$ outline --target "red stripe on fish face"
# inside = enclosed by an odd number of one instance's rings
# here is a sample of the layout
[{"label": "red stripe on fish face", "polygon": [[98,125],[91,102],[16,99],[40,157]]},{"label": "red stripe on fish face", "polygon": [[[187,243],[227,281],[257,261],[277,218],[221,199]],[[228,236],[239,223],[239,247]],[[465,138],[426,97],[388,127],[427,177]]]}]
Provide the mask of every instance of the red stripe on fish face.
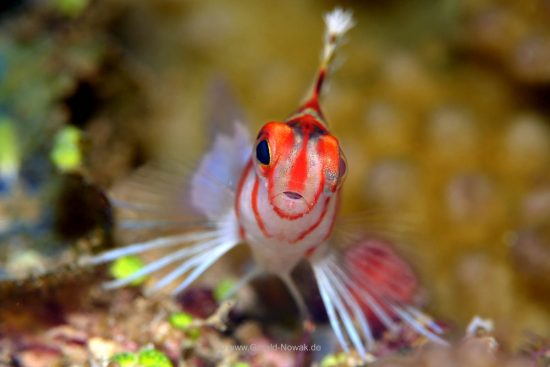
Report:
[{"label": "red stripe on fish face", "polygon": [[303,232],[295,239],[290,243],[296,243],[304,239],[311,233],[321,224],[324,219],[326,215],[329,203],[331,198],[329,197],[325,199],[325,200],[322,212],[318,219],[308,228]]},{"label": "red stripe on fish face", "polygon": [[[306,185],[308,172],[307,167],[307,139],[306,141],[291,130],[291,134],[278,141],[280,145],[277,149],[278,153],[272,166],[267,173],[266,177],[267,179],[268,199],[269,203],[275,212],[280,218],[290,220],[298,219],[309,212],[314,207],[314,203],[305,201],[306,204],[303,209],[294,214],[281,210],[277,202],[279,200],[287,200],[292,203],[291,196],[298,200],[304,200],[304,190]],[[284,198],[289,196],[289,199]]]},{"label": "red stripe on fish face", "polygon": [[[285,158],[281,160],[282,167],[275,167],[273,171],[279,173],[270,177],[269,194],[269,200],[278,216],[283,219],[294,220],[302,217],[310,212],[317,204],[324,187],[324,180],[322,166],[322,157],[318,156],[316,145],[318,137],[328,133],[321,125],[316,125],[309,121],[291,120],[288,124],[292,129],[294,136],[294,145]],[[287,208],[297,205],[291,201],[279,196],[283,193],[289,194],[301,201],[300,205],[301,209],[292,211]]]},{"label": "red stripe on fish face", "polygon": [[294,161],[288,174],[287,191],[297,192],[299,193],[304,191],[306,179],[308,178],[308,149],[309,135],[302,135],[302,141],[300,149],[298,154]]},{"label": "red stripe on fish face", "polygon": [[309,143],[311,139],[315,144],[319,137],[328,134],[328,132],[320,122],[313,116],[309,114],[305,114],[297,118],[292,119],[286,124],[293,129],[293,134],[302,136],[302,142],[299,153],[297,156],[289,173],[288,184],[289,191],[293,191],[300,192],[304,190],[304,187],[309,174],[314,174],[309,170],[308,161],[308,157],[311,155]]},{"label": "red stripe on fish face", "polygon": [[[274,236],[268,231],[264,221],[261,213],[258,207],[258,192],[259,182],[256,177],[255,180],[252,192],[252,208],[256,222],[258,227],[266,238],[273,238]],[[325,220],[331,198],[330,196],[324,200],[323,209],[316,221],[307,228],[297,236],[293,239],[289,240],[289,244],[295,244],[303,240],[315,230],[319,227],[321,223]],[[335,217],[335,212],[331,220],[331,222],[327,235],[329,235],[332,228],[332,224]]]},{"label": "red stripe on fish face", "polygon": [[273,199],[276,197],[270,197],[270,203],[272,206],[275,213],[282,219],[288,220],[292,221],[300,218],[310,213],[313,208],[317,205],[319,197],[323,191],[323,182],[320,182],[319,184],[313,200],[311,205],[308,202],[308,208],[304,211],[293,215],[289,214],[277,206]]},{"label": "red stripe on fish face", "polygon": [[244,240],[246,236],[246,232],[242,224],[241,214],[240,207],[242,192],[244,184],[252,168],[252,160],[250,160],[246,166],[242,174],[237,188],[235,206],[235,210],[237,219],[239,223],[239,233],[241,240]]},{"label": "red stripe on fish face", "polygon": [[252,190],[251,197],[252,202],[251,204],[255,219],[258,227],[262,232],[265,236],[269,238],[273,236],[268,232],[266,228],[263,220],[259,211],[258,204],[258,198],[259,180],[257,176],[254,179],[254,185]]}]

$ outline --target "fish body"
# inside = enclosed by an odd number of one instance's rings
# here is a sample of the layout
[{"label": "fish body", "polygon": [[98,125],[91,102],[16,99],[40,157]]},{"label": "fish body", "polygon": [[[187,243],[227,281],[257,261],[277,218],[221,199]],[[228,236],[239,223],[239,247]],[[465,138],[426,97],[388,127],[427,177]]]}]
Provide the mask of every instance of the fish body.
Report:
[{"label": "fish body", "polygon": [[[304,317],[308,314],[305,304],[291,277],[291,272],[299,262],[306,260],[311,266],[332,327],[342,348],[348,352],[352,347],[364,358],[374,341],[371,323],[375,318],[388,329],[397,328],[395,320],[400,319],[421,334],[436,342],[444,343],[435,324],[418,321],[420,314],[425,321],[430,319],[409,304],[416,284],[408,266],[392,252],[381,249],[379,244],[361,241],[345,251],[338,250],[331,236],[338,211],[341,190],[348,167],[338,139],[331,134],[319,101],[335,51],[343,36],[354,25],[351,13],[336,9],[325,16],[326,31],[320,66],[312,89],[305,101],[287,120],[266,122],[252,142],[246,128],[238,121],[227,121],[223,130],[215,137],[211,148],[200,161],[185,192],[160,195],[168,200],[159,211],[169,211],[168,206],[188,206],[204,218],[203,229],[194,225],[188,231],[118,248],[84,260],[85,264],[100,264],[125,256],[163,248],[176,248],[129,276],[106,283],[105,288],[114,288],[130,284],[138,279],[174,264],[173,270],[162,276],[147,292],[155,292],[181,280],[171,293],[179,293],[193,282],[213,264],[238,244],[244,243],[250,246],[256,267],[244,276],[237,289],[260,272],[274,273],[285,282]],[[164,174],[149,175],[158,181],[160,176],[164,177],[163,187],[181,187],[181,176]],[[118,202],[123,206],[142,211],[147,205]],[[130,229],[161,221],[127,223]]]},{"label": "fish body", "polygon": [[334,52],[344,33],[353,26],[352,14],[337,10],[327,15],[325,42],[319,70],[311,94],[299,109],[285,121],[272,121],[264,125],[258,133],[250,159],[243,170],[236,194],[235,210],[239,224],[239,232],[242,240],[250,245],[255,259],[264,270],[287,277],[299,261],[312,256],[316,252],[325,250],[337,215],[340,191],[346,171],[345,159],[338,140],[329,131],[319,104],[319,99]]}]

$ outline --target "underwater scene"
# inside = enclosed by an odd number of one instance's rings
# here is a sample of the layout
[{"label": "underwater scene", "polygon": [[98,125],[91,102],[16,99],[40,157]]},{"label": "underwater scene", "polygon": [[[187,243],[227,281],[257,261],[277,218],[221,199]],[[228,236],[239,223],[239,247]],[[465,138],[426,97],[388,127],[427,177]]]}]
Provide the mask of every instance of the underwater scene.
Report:
[{"label": "underwater scene", "polygon": [[242,367],[357,366],[550,367],[550,2],[546,0],[387,0],[224,1],[220,0],[1,0],[0,5],[0,367],[148,367],[209,366]]}]

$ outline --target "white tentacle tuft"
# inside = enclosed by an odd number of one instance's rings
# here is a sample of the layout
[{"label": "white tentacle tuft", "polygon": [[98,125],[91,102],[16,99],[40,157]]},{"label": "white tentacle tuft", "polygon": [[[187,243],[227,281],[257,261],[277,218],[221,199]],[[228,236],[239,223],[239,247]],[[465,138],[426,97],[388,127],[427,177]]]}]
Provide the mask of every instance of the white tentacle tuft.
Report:
[{"label": "white tentacle tuft", "polygon": [[335,10],[325,15],[325,21],[326,29],[323,52],[322,59],[322,66],[328,67],[332,61],[337,47],[345,33],[354,26],[353,17],[351,11],[345,11],[337,7]]},{"label": "white tentacle tuft", "polygon": [[354,22],[352,12],[344,10],[340,8],[337,8],[325,15],[325,21],[327,29],[327,35],[339,37],[345,33],[354,26]]}]

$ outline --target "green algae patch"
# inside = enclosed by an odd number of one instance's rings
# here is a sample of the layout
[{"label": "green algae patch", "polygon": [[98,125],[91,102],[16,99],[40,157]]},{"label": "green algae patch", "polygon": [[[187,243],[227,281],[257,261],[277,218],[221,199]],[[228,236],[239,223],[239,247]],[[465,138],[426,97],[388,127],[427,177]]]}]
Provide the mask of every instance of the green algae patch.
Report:
[{"label": "green algae patch", "polygon": [[170,323],[173,327],[184,330],[188,328],[194,320],[194,318],[191,314],[184,312],[175,312],[170,315],[169,320]]},{"label": "green algae patch", "polygon": [[80,130],[72,126],[68,126],[59,131],[56,135],[53,148],[50,154],[50,158],[57,168],[62,172],[73,171],[79,169],[82,163],[82,153],[80,148],[81,134]]},{"label": "green algae patch", "polygon": [[14,123],[10,118],[0,116],[0,177],[4,176],[10,178],[14,177],[17,173],[19,162],[19,150],[17,136],[14,125]]},{"label": "green algae patch", "polygon": [[321,367],[335,367],[347,365],[348,358],[346,354],[344,353],[341,353],[337,354],[331,354],[324,357],[321,362]]},{"label": "green algae patch", "polygon": [[173,366],[169,358],[163,353],[155,349],[146,349],[139,352],[138,358],[138,362],[140,367],[171,367]]},{"label": "green algae patch", "polygon": [[68,17],[73,18],[77,17],[83,13],[89,4],[89,0],[56,0],[54,3],[55,9],[62,15]]},{"label": "green algae patch", "polygon": [[120,367],[173,367],[173,366],[169,358],[163,353],[155,349],[150,348],[142,350],[137,354],[130,352],[126,352],[118,353],[111,357],[110,361],[116,363]]},{"label": "green algae patch", "polygon": [[223,280],[217,284],[213,291],[213,295],[216,301],[219,303],[226,299],[229,294],[234,288],[236,284],[236,282],[232,279],[225,279]]},{"label": "green algae patch", "polygon": [[190,328],[195,319],[191,314],[184,312],[175,312],[170,315],[169,320],[170,324],[174,327],[181,330],[185,331],[185,333],[191,340],[195,340],[200,339],[201,333],[199,328]]},{"label": "green algae patch", "polygon": [[137,366],[138,361],[138,357],[136,354],[129,352],[120,352],[122,353],[118,353],[111,357],[111,362],[117,363],[116,364],[120,367],[133,367]]},{"label": "green algae patch", "polygon": [[[143,268],[144,264],[142,260],[138,257],[134,256],[126,256],[120,258],[113,262],[109,269],[110,274],[116,279],[123,279],[128,277],[132,275],[136,272]],[[136,286],[142,284],[145,279],[144,276],[136,279],[129,284]]]}]

